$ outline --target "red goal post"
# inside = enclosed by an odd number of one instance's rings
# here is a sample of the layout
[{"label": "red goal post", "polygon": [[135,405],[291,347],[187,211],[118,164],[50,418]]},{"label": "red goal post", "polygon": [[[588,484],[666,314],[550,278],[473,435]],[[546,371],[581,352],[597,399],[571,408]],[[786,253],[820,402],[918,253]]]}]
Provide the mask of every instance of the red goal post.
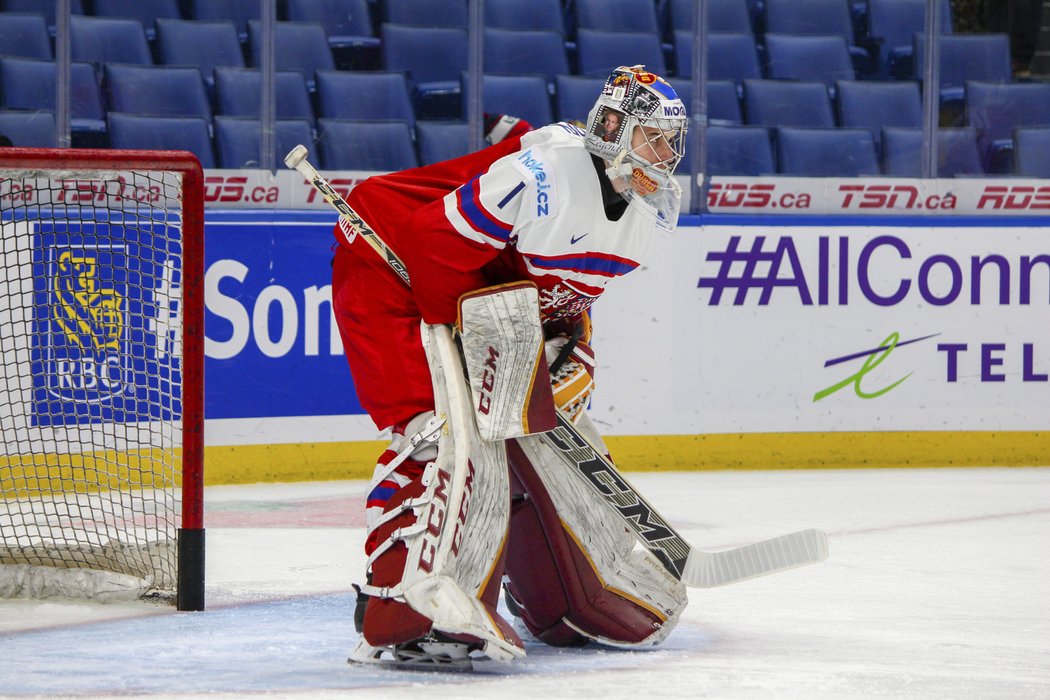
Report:
[{"label": "red goal post", "polygon": [[0,595],[67,596],[107,599],[139,595],[173,600],[181,611],[204,608],[203,446],[203,354],[204,339],[203,172],[195,155],[180,151],[0,148],[0,561]]}]

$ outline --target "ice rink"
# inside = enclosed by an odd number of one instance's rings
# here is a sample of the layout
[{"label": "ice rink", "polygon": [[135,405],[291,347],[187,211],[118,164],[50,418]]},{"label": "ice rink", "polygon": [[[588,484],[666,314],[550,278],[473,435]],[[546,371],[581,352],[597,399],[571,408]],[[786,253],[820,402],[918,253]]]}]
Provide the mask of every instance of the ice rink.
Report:
[{"label": "ice rink", "polygon": [[858,470],[627,474],[629,478],[693,545],[713,551],[812,526],[829,533],[831,554],[825,563],[717,589],[691,591],[691,603],[666,644],[653,650],[554,649],[527,639],[528,658],[511,666],[479,661],[473,674],[425,674],[350,666],[345,659],[355,640],[350,583],[361,577],[364,481],[209,488],[206,495],[208,611],[187,614],[146,603],[104,605],[66,602],[0,601],[0,697],[407,698],[461,697],[610,698],[963,698],[1050,698],[1050,468],[1014,469]]}]

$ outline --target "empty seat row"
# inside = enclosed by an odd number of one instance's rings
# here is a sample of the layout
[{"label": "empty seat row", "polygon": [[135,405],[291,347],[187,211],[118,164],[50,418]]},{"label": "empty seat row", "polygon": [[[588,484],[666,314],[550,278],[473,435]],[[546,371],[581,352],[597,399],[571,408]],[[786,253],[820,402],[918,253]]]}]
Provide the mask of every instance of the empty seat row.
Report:
[{"label": "empty seat row", "polygon": [[[188,21],[161,16],[145,24],[137,18],[90,17],[77,15],[71,18],[71,48],[74,60],[137,63],[195,63],[220,65],[258,65],[262,24],[257,20],[247,21],[248,55],[243,57],[237,27],[232,21]],[[569,73],[570,63],[581,74],[607,73],[610,68],[625,62],[644,63],[660,74],[672,74],[677,63],[677,75],[690,75],[693,38],[689,30],[678,30],[671,35],[674,51],[662,42],[658,33],[637,22],[626,29],[611,32],[607,27],[580,29],[570,58],[559,32],[541,29],[514,41],[512,36],[527,30],[490,28],[486,36],[486,60],[488,72],[512,72],[496,62],[511,63],[515,72]],[[354,45],[356,35],[332,34],[328,32],[353,30],[317,21],[277,22],[275,37],[280,67],[301,69],[305,72],[336,67],[330,45],[333,38]],[[386,67],[401,70],[390,65],[404,50],[406,35],[415,46],[448,45],[453,53],[437,52],[444,60],[413,63],[416,70],[461,69],[466,53],[465,28],[426,27],[390,22],[382,24],[380,36],[370,37],[372,49],[391,40],[397,45],[383,51]],[[44,59],[53,57],[43,15],[0,13],[0,53]],[[811,47],[801,39],[820,37],[826,41],[836,37],[835,54],[839,54],[838,43],[844,43],[845,54],[852,57],[851,38],[829,27],[824,33],[809,32],[804,25],[785,24],[782,29],[771,31],[762,41],[763,58],[771,37],[795,37],[801,45],[794,53]],[[780,46],[769,58],[771,77],[797,77],[771,75],[788,54]],[[916,37],[915,33],[895,39],[906,46],[885,47],[888,52],[910,51]],[[737,30],[736,43],[749,39],[751,53],[757,52],[754,35]],[[146,25],[155,33],[155,45],[152,51]],[[320,11],[302,16],[322,19]],[[720,55],[721,46],[712,48],[711,55]],[[725,30],[713,28],[709,34],[723,34]]]},{"label": "empty seat row", "polygon": [[[711,175],[878,176],[920,177],[921,173],[922,131],[916,128],[889,127],[879,130],[879,147],[870,129],[739,126],[714,126],[707,128],[707,170]],[[406,121],[364,121],[321,118],[315,131],[307,120],[277,120],[274,169],[279,168],[282,156],[300,142],[311,146],[316,164],[332,170],[396,171],[455,157],[469,152],[467,125],[461,121],[419,121],[413,129]],[[188,150],[196,154],[205,168],[249,168],[268,167],[260,162],[260,121],[250,118],[219,116],[211,123],[200,117],[154,117],[111,112],[107,118],[111,141],[115,148]],[[938,178],[984,174],[976,128],[966,127],[938,130]],[[1009,138],[1016,154],[1013,173],[1023,176],[1050,178],[1050,126],[1014,129]],[[20,146],[49,147],[55,146],[55,124],[53,111],[23,112],[0,111],[0,130]],[[689,169],[688,159],[681,168]]]},{"label": "empty seat row", "polygon": [[[879,147],[869,130],[861,129],[816,129],[789,127],[770,129],[754,126],[727,126],[708,128],[707,169],[713,175],[779,175],[816,177],[839,176],[867,176],[920,177],[922,172],[922,130],[910,128],[888,128],[881,130]],[[939,129],[937,137],[937,177],[979,176],[984,174],[979,151],[976,128],[968,127]],[[1016,129],[1012,137],[1019,155],[1014,171],[1018,176],[1050,177],[1050,127]]]},{"label": "empty seat row", "polygon": [[[259,119],[218,115],[212,122],[196,116],[145,116],[111,111],[107,116],[109,136],[113,148],[157,150],[186,150],[195,153],[204,168],[281,168],[284,155],[300,142],[316,150],[315,164],[327,168],[345,170],[387,171],[415,167],[419,164],[413,129],[404,121],[360,121],[319,118],[316,128],[304,119],[281,119],[276,121],[275,160],[270,165],[260,164],[261,125]],[[0,110],[0,132],[9,137],[16,146],[55,147],[55,117],[52,111],[20,112]]]},{"label": "empty seat row", "polygon": [[[836,127],[869,129],[877,147],[883,127],[919,128],[922,124],[921,88],[917,82],[836,81],[836,100],[832,100],[823,82],[745,80],[742,99],[731,81],[711,81],[707,87],[708,117],[713,124],[830,128]],[[199,116],[209,121],[213,115],[256,117],[259,113],[261,79],[257,70],[216,68],[216,107],[213,111],[199,72],[194,67],[166,68],[118,64],[106,67],[107,100],[103,100],[90,65],[78,63],[73,64],[73,130],[92,134],[105,130],[105,113],[111,111],[156,116]],[[316,100],[310,99],[303,76],[294,70],[277,73],[277,118],[300,118],[315,126],[316,117],[361,120],[401,120],[413,126],[418,116],[413,108],[406,78],[400,73],[324,71],[318,73]],[[1050,126],[1050,83],[992,83],[973,81],[968,84],[964,123],[977,129],[985,171],[1004,174],[1012,171],[1012,130],[1020,126]],[[558,120],[584,121],[602,85],[602,79],[564,74],[555,78],[556,91],[552,102],[544,76],[484,76],[483,111],[517,115],[538,126]],[[0,59],[0,80],[4,85],[2,106],[9,109],[54,109],[55,64],[23,59]],[[677,86],[684,103],[692,104],[692,84],[687,82]],[[456,94],[469,99],[468,88]]]},{"label": "empty seat row", "polygon": [[[213,71],[213,90],[208,89],[200,71],[191,66],[146,66],[131,64],[107,64],[100,83],[90,63],[73,62],[71,69],[73,132],[104,132],[105,113],[109,110],[157,116],[200,116],[208,120],[215,114],[238,116],[258,116],[261,97],[261,73],[255,69],[217,67]],[[407,79],[402,73],[342,71],[317,71],[315,95],[309,93],[305,76],[297,71],[276,71],[276,113],[278,118],[305,118],[313,124],[317,117],[360,119],[399,119],[414,123],[416,116]],[[556,121],[546,79],[536,75],[484,76],[484,105],[486,112],[514,114],[537,126]],[[57,70],[55,62],[3,57],[0,61],[1,106],[8,109],[55,109]],[[584,120],[600,89],[603,80],[558,75],[557,119]],[[470,92],[457,86],[456,98],[467,99]],[[105,145],[94,139],[91,145]]]},{"label": "empty seat row", "polygon": [[[823,83],[762,80],[749,80],[744,83],[744,122],[752,125],[824,128],[839,127],[860,127],[871,131],[878,146],[878,132],[885,127],[922,127],[922,111],[919,84],[911,82],[838,81],[837,100],[832,102]],[[962,123],[977,130],[983,167],[988,173],[1007,173],[1012,171],[1012,153],[1010,136],[1015,128],[1030,126],[1050,126],[1050,83],[995,83],[972,81],[966,84],[965,116]]]}]

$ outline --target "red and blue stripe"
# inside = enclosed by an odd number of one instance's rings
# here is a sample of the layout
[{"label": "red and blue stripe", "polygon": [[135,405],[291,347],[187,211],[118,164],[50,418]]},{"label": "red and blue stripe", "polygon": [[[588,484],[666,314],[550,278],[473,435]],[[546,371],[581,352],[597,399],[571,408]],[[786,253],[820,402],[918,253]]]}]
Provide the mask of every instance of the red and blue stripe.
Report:
[{"label": "red and blue stripe", "polygon": [[531,264],[536,268],[548,270],[565,270],[573,272],[608,277],[616,277],[629,273],[638,267],[639,263],[628,259],[608,254],[591,252],[584,254],[549,256],[530,255],[526,256]]},{"label": "red and blue stripe", "polygon": [[512,224],[501,221],[489,211],[482,203],[480,197],[480,190],[478,176],[460,187],[456,193],[456,203],[458,212],[473,230],[501,243],[507,243],[513,228]]}]

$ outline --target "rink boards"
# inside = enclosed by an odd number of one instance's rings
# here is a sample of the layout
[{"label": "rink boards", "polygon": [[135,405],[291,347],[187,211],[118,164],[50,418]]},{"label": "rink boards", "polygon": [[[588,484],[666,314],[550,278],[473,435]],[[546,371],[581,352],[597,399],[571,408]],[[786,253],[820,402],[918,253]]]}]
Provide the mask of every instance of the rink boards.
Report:
[{"label": "rink boards", "polygon": [[[597,385],[591,411],[619,463],[626,469],[753,468],[991,464],[1046,464],[1050,456],[1045,405],[1050,389],[1050,239],[1045,235],[1050,219],[1035,211],[1026,215],[906,216],[731,214],[684,217],[677,234],[656,241],[643,268],[612,285],[594,308]],[[206,404],[209,483],[291,479],[320,479],[368,475],[383,438],[359,408],[330,312],[331,215],[325,211],[209,211],[206,220]]]}]

